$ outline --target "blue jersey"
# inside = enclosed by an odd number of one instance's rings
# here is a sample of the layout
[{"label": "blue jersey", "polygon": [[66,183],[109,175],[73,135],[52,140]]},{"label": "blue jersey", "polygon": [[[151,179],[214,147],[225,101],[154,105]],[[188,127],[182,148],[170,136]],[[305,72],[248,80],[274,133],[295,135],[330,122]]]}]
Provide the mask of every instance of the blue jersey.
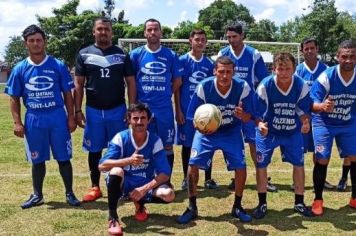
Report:
[{"label": "blue jersey", "polygon": [[241,120],[234,116],[234,111],[236,106],[242,101],[244,111],[248,113],[252,113],[252,91],[247,82],[237,78],[233,78],[230,90],[224,95],[219,92],[217,88],[216,81],[216,76],[204,80],[199,84],[193,96],[188,109],[187,115],[187,119],[193,120],[194,114],[197,107],[203,104],[208,103],[216,105],[221,112],[222,116],[222,122],[217,132],[236,127],[241,127]]},{"label": "blue jersey", "polygon": [[235,75],[240,78],[246,81],[253,90],[257,84],[264,78],[268,76],[268,72],[263,59],[259,51],[251,46],[245,45],[244,46],[240,54],[241,55],[236,55],[231,47],[232,46],[227,46],[219,51],[218,56],[227,56],[231,58],[234,62],[235,66]]},{"label": "blue jersey", "polygon": [[27,58],[17,64],[12,71],[6,85],[5,92],[11,96],[22,97],[25,106],[27,110],[40,111],[63,107],[64,103],[62,92],[66,92],[74,88],[74,84],[68,69],[62,61],[50,56],[46,56],[44,60],[40,64],[36,64],[31,61],[30,58]]},{"label": "blue jersey", "polygon": [[192,56],[190,52],[189,52],[179,58],[181,63],[184,69],[182,77],[182,85],[180,88],[180,101],[182,112],[186,114],[189,104],[189,103],[198,84],[200,82],[204,79],[213,76],[214,64],[212,60],[207,57],[203,55],[199,61],[195,60]]},{"label": "blue jersey", "polygon": [[151,51],[146,45],[137,48],[130,52],[130,56],[134,69],[136,78],[137,94],[137,100],[148,104],[151,110],[155,114],[159,114],[164,115],[168,111],[172,111],[172,105],[171,101],[172,93],[172,83],[174,79],[181,77],[182,69],[180,65],[178,56],[171,50],[162,46],[157,51]]},{"label": "blue jersey", "polygon": [[312,102],[309,95],[309,88],[302,78],[294,75],[289,89],[285,92],[280,89],[277,85],[276,76],[272,75],[263,80],[257,88],[254,99],[255,117],[268,123],[269,132],[278,135],[291,135],[297,132],[301,132],[301,122],[299,116],[301,115],[310,113]]},{"label": "blue jersey", "polygon": [[116,134],[109,144],[107,151],[100,161],[102,163],[108,159],[113,159],[115,160],[130,157],[135,151],[139,149],[138,154],[142,154],[144,157],[144,163],[140,165],[136,166],[130,165],[123,167],[125,176],[125,178],[133,178],[137,180],[137,182],[143,183],[147,183],[154,179],[156,175],[163,173],[169,176],[171,172],[161,139],[153,133],[147,132],[147,138],[145,142],[142,146],[138,147],[134,141],[131,129],[128,129],[123,131]]},{"label": "blue jersey", "polygon": [[315,66],[314,70],[311,70],[305,62],[301,63],[297,65],[295,74],[304,79],[310,88],[311,88],[312,84],[327,67],[325,64],[318,61],[316,67]]},{"label": "blue jersey", "polygon": [[330,113],[322,112],[318,114],[313,113],[312,121],[313,125],[332,126],[342,126],[346,125],[355,124],[356,110],[356,78],[356,69],[354,69],[354,73],[351,79],[347,82],[342,78],[339,65],[336,65],[325,70],[318,78],[313,85],[311,91],[311,97],[315,103],[322,103],[330,95],[334,103],[334,110]]}]

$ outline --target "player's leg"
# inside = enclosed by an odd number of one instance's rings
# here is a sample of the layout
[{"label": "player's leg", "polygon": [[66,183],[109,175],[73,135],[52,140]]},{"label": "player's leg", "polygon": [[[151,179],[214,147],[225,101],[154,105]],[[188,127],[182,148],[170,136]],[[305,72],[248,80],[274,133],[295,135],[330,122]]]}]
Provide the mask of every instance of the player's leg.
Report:
[{"label": "player's leg", "polygon": [[349,174],[351,166],[351,162],[350,158],[346,158],[348,157],[344,158],[342,168],[342,175],[339,181],[337,188],[338,191],[345,191],[347,187],[348,174]]},{"label": "player's leg", "polygon": [[184,177],[183,181],[181,186],[182,190],[186,190],[188,188],[187,179],[188,166],[189,160],[191,149],[191,147],[188,147],[183,145],[182,148],[181,156],[182,158],[182,165]]},{"label": "player's leg", "polygon": [[350,207],[355,208],[356,208],[356,156],[351,156],[350,159],[350,166],[351,184],[351,198],[349,203]]}]

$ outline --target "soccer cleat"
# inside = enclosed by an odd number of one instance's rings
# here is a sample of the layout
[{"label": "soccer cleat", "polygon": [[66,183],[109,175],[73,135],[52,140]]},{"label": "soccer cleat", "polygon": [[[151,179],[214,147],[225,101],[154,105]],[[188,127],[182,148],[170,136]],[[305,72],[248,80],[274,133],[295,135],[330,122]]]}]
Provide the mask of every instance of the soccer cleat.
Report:
[{"label": "soccer cleat", "polygon": [[83,197],[83,202],[89,202],[96,201],[97,199],[102,197],[102,193],[99,187],[97,186],[90,188],[88,193]]},{"label": "soccer cleat", "polygon": [[182,191],[183,190],[187,190],[188,188],[188,184],[187,179],[183,179],[181,186]]},{"label": "soccer cleat", "polygon": [[123,235],[122,229],[120,223],[119,224],[118,219],[112,218],[110,218],[108,224],[108,231],[109,235],[115,236],[119,236]]},{"label": "soccer cleat", "polygon": [[44,203],[43,198],[43,196],[39,196],[35,194],[31,194],[29,199],[21,205],[22,210],[23,209],[26,209],[37,206],[42,205]]},{"label": "soccer cleat", "polygon": [[267,191],[270,192],[278,192],[278,188],[274,185],[272,184],[271,179],[272,178],[268,177],[267,187]]},{"label": "soccer cleat", "polygon": [[253,212],[253,217],[256,219],[260,219],[264,218],[267,213],[267,204],[260,204],[262,205],[258,205]]},{"label": "soccer cleat", "polygon": [[294,205],[294,211],[302,215],[302,216],[309,217],[313,217],[314,215],[310,208],[305,206],[305,204],[303,203],[298,204]]},{"label": "soccer cleat", "polygon": [[182,224],[186,224],[193,220],[197,218],[198,214],[198,210],[197,209],[195,210],[188,208],[187,208],[183,214],[176,219],[177,223]]},{"label": "soccer cleat", "polygon": [[325,181],[324,185],[324,189],[331,190],[335,188],[335,186],[331,184],[327,181]]},{"label": "soccer cleat", "polygon": [[312,205],[312,213],[316,216],[321,216],[323,213],[323,200],[314,200],[313,204]]},{"label": "soccer cleat", "polygon": [[349,204],[350,207],[356,209],[356,198],[351,198]]},{"label": "soccer cleat", "polygon": [[231,215],[236,218],[239,218],[241,222],[250,222],[252,221],[252,217],[248,214],[247,214],[245,210],[241,207],[242,208],[232,208]]},{"label": "soccer cleat", "polygon": [[148,218],[148,212],[146,208],[145,209],[144,205],[140,205],[139,203],[135,202],[134,203],[136,209],[135,214],[135,219],[138,221],[142,222],[147,220]]},{"label": "soccer cleat", "polygon": [[231,182],[228,186],[229,191],[230,190],[234,190],[235,188],[235,178],[231,178]]},{"label": "soccer cleat", "polygon": [[213,180],[215,179],[210,179],[206,181],[205,180],[204,186],[205,188],[210,189],[216,189],[220,186]]},{"label": "soccer cleat", "polygon": [[70,192],[66,194],[66,201],[69,205],[74,206],[80,206],[81,202],[77,199],[73,192]]},{"label": "soccer cleat", "polygon": [[347,179],[345,179],[341,178],[337,186],[337,190],[340,192],[344,192],[346,190],[347,186]]}]

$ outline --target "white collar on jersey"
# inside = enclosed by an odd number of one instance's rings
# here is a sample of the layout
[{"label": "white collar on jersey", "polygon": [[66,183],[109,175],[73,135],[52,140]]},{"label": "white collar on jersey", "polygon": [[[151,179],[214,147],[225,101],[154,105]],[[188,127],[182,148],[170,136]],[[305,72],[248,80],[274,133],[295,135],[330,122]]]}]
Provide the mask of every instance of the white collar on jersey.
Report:
[{"label": "white collar on jersey", "polygon": [[160,47],[155,51],[153,51],[150,49],[149,48],[146,43],[145,48],[146,50],[151,53],[157,53],[161,50],[162,46],[160,44]]},{"label": "white collar on jersey", "polygon": [[345,80],[342,76],[340,70],[340,65],[337,65],[337,69],[336,67],[338,75],[342,83],[345,87],[347,87],[354,81],[356,72],[356,68],[355,66],[353,74],[351,78],[347,83]]},{"label": "white collar on jersey", "polygon": [[137,145],[132,134],[132,129],[130,129],[130,136],[132,143],[135,148],[135,149],[140,150],[144,148],[147,144],[149,139],[149,131],[147,131],[147,134],[145,142],[139,147],[138,145],[137,147]]},{"label": "white collar on jersey", "polygon": [[280,93],[281,93],[285,96],[287,96],[290,92],[293,86],[295,78],[294,79],[294,74],[292,77],[292,81],[287,91],[285,93],[277,84],[277,76],[275,75],[273,76],[273,80],[275,84],[275,85]]},{"label": "white collar on jersey", "polygon": [[31,57],[27,57],[27,59],[28,63],[34,66],[40,66],[44,64],[47,60],[48,59],[48,55],[46,55],[42,62],[38,64],[34,63],[30,58]]}]

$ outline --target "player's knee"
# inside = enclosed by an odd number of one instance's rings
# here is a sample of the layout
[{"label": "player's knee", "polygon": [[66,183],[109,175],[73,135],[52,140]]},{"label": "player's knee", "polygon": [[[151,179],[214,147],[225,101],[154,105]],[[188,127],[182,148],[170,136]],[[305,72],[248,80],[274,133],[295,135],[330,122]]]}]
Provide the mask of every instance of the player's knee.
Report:
[{"label": "player's knee", "polygon": [[124,172],[122,168],[120,167],[115,167],[111,169],[109,173],[111,175],[115,175],[123,177],[124,176]]},{"label": "player's knee", "polygon": [[316,162],[320,164],[321,165],[328,165],[329,161],[329,159],[316,159]]},{"label": "player's knee", "polygon": [[162,200],[168,203],[173,201],[175,198],[175,194],[173,189],[171,188],[165,187],[167,188],[161,188],[157,189],[156,195],[157,193],[157,197],[161,198]]}]

